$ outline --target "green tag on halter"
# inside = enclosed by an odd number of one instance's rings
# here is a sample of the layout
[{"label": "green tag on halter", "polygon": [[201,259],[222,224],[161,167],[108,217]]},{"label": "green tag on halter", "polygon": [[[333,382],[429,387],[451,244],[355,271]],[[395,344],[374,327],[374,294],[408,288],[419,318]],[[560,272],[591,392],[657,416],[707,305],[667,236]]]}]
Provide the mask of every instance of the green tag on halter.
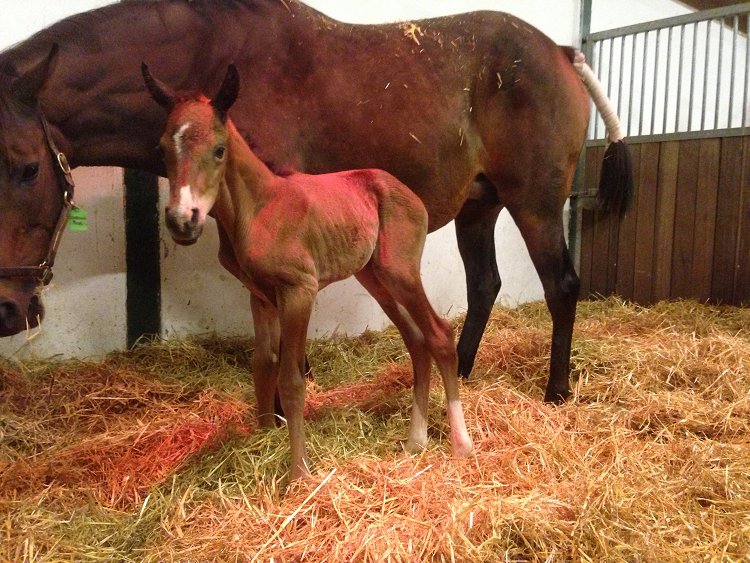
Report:
[{"label": "green tag on halter", "polygon": [[84,209],[74,206],[70,211],[68,219],[67,229],[76,232],[83,232],[88,230],[87,213]]}]

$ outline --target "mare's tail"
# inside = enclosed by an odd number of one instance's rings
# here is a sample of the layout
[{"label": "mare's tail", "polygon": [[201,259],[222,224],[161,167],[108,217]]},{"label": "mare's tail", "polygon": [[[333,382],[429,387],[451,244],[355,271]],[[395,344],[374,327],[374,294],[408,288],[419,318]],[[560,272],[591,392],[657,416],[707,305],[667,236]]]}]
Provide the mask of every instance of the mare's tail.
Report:
[{"label": "mare's tail", "polygon": [[597,109],[602,116],[610,143],[605,152],[597,197],[601,208],[607,212],[614,212],[621,216],[626,212],[632,200],[633,188],[632,162],[630,150],[624,139],[624,134],[619,119],[611,102],[607,97],[601,84],[586,61],[582,52],[576,50],[572,62],[588,91]]}]

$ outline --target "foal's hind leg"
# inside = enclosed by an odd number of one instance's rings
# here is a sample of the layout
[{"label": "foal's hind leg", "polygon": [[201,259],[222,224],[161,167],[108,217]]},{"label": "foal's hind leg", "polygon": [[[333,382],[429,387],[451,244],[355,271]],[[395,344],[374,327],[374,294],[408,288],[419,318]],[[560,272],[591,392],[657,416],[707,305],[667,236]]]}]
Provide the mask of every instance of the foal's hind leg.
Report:
[{"label": "foal's hind leg", "polygon": [[545,393],[545,402],[561,403],[570,396],[569,378],[571,345],[580,283],[564,239],[562,216],[562,205],[558,214],[548,214],[534,213],[524,209],[511,213],[526,243],[530,255],[543,285],[546,302],[552,318],[553,327],[549,378]]},{"label": "foal's hind leg", "polygon": [[369,265],[354,276],[380,305],[383,310],[399,331],[409,352],[413,368],[414,380],[412,391],[413,398],[408,438],[404,448],[410,453],[418,453],[426,447],[427,439],[427,414],[429,398],[429,387],[431,363],[431,357],[424,344],[424,338],[421,332],[395,301],[390,294],[373,273]]},{"label": "foal's hind leg", "polygon": [[[435,313],[430,304],[423,289],[419,272],[419,257],[394,255],[389,260],[389,267],[384,268],[378,259],[373,260],[373,272],[378,281],[397,305],[401,315],[409,319],[423,335],[425,346],[435,361],[442,377],[447,401],[447,412],[451,433],[451,442],[454,455],[461,457],[468,455],[474,447],[467,431],[460,398],[457,374],[458,360],[455,347],[453,331],[448,323]],[[380,248],[388,247],[392,250],[398,247],[392,240],[390,245],[384,241],[381,233]]]},{"label": "foal's hind leg", "polygon": [[495,225],[502,206],[478,200],[469,200],[454,221],[459,251],[465,268],[468,306],[465,323],[461,331],[458,346],[458,372],[461,377],[468,378],[472,370],[479,345],[488,320],[501,286],[501,281],[496,262],[495,239]]},{"label": "foal's hind leg", "polygon": [[452,449],[455,456],[464,457],[472,451],[473,445],[467,430],[460,398],[457,373],[458,359],[454,342],[454,334],[449,324],[435,313],[428,301],[419,278],[417,278],[418,283],[410,286],[403,286],[399,283],[392,285],[381,279],[399,304],[404,307],[413,321],[424,335],[425,345],[434,359],[442,378],[446,396],[448,418],[450,428]]}]

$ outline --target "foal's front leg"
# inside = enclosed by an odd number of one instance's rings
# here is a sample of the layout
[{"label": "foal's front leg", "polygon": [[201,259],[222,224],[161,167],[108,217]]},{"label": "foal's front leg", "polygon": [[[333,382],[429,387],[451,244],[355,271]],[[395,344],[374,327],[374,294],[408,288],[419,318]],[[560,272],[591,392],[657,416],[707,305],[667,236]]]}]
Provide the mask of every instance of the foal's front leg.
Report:
[{"label": "foal's front leg", "polygon": [[281,352],[278,388],[283,409],[286,416],[291,446],[291,479],[309,476],[310,472],[306,455],[303,413],[305,396],[305,382],[303,377],[305,368],[305,346],[307,331],[317,289],[317,281],[315,285],[288,287],[277,290],[277,298],[282,346]]},{"label": "foal's front leg", "polygon": [[251,306],[255,336],[255,348],[252,361],[253,375],[257,405],[257,416],[259,427],[270,428],[274,426],[275,418],[274,409],[279,367],[279,351],[280,343],[278,315],[272,304],[261,301],[256,295],[251,295]]}]

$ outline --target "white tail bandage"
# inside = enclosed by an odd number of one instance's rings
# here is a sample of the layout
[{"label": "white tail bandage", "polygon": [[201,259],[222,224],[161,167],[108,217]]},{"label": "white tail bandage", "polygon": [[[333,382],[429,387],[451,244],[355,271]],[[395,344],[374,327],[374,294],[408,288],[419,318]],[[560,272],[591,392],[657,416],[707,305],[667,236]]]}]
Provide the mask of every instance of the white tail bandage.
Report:
[{"label": "white tail bandage", "polygon": [[611,142],[617,142],[624,138],[623,130],[615,109],[605,93],[602,85],[589,65],[585,62],[585,57],[582,52],[576,51],[573,64],[587,89],[597,109],[601,115],[608,133],[608,137]]}]

